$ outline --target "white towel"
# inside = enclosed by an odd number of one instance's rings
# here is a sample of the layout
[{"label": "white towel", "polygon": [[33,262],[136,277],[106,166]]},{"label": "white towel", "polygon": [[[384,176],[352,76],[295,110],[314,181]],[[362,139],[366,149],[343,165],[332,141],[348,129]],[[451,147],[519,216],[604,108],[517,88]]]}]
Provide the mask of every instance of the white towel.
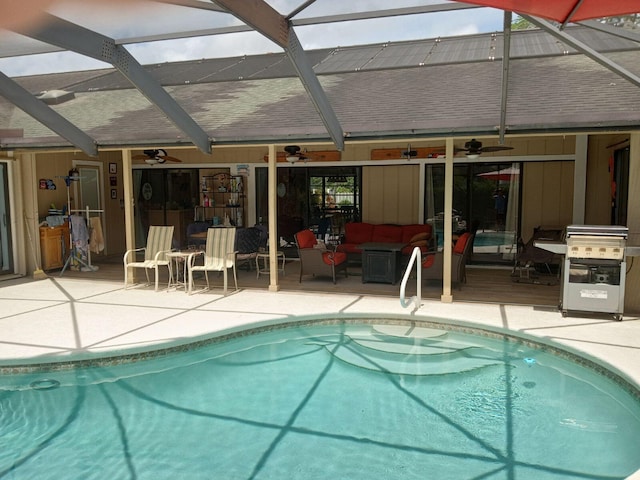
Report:
[{"label": "white towel", "polygon": [[104,248],[104,241],[100,217],[90,217],[90,223],[91,231],[89,243],[90,249],[92,252],[97,253],[101,252]]}]

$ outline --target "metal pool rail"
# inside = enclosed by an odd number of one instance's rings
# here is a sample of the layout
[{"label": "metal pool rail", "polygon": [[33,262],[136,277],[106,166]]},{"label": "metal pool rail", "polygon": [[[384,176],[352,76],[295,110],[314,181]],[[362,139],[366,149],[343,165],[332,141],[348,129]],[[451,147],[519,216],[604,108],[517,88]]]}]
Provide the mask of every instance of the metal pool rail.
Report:
[{"label": "metal pool rail", "polygon": [[[421,304],[421,287],[422,283],[421,274],[422,270],[421,265],[421,251],[419,247],[415,247],[413,250],[402,280],[400,291],[400,303],[403,308],[408,308],[411,304],[415,304],[414,312],[420,308]],[[411,270],[414,264],[416,265],[416,276],[417,280],[416,289],[416,296],[411,297],[407,303],[405,296],[406,285],[409,278]]]}]

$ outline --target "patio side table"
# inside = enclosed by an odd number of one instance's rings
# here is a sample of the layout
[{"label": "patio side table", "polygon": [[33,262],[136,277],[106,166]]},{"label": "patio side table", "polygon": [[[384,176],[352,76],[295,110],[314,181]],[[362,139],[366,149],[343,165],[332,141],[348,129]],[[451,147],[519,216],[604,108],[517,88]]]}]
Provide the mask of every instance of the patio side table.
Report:
[{"label": "patio side table", "polygon": [[403,243],[367,242],[358,246],[362,251],[362,283],[374,282],[396,284],[400,276],[401,254],[401,250],[407,244]]}]

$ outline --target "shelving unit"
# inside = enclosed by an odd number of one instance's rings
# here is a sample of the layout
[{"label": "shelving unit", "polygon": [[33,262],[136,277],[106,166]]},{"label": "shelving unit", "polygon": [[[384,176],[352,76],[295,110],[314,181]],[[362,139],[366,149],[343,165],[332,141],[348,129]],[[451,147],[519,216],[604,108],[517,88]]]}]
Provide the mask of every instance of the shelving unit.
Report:
[{"label": "shelving unit", "polygon": [[224,225],[227,217],[230,224],[239,227],[244,226],[246,222],[245,213],[245,205],[246,195],[244,190],[246,183],[244,176],[231,175],[227,173],[219,173],[211,175],[206,175],[201,178],[200,205],[195,207],[194,221],[208,221],[215,225]]}]

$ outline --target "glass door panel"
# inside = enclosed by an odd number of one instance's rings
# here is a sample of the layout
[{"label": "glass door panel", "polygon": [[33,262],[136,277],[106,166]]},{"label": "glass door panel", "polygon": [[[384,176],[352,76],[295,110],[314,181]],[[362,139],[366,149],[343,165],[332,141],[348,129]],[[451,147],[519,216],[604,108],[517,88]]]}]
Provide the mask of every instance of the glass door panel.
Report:
[{"label": "glass door panel", "polygon": [[8,167],[6,163],[0,161],[0,275],[10,274],[14,273],[13,253],[12,244],[11,217],[10,213]]}]

